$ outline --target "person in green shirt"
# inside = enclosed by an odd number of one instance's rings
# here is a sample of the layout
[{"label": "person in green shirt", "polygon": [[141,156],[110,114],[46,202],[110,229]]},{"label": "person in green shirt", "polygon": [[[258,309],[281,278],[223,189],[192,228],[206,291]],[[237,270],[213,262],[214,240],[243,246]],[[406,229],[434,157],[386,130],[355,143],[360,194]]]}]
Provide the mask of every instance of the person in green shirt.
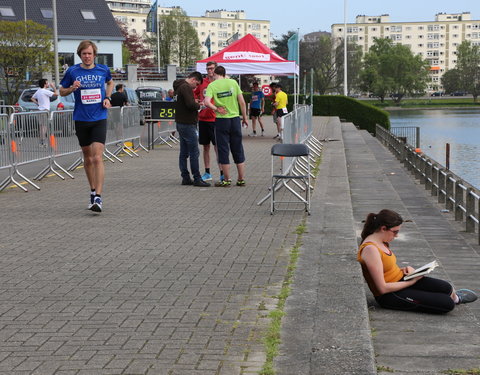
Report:
[{"label": "person in green shirt", "polygon": [[[246,105],[240,88],[236,80],[225,78],[226,72],[224,66],[217,66],[214,71],[215,80],[208,85],[204,101],[205,106],[212,109],[216,114],[215,127],[215,135],[217,146],[219,164],[224,176],[224,180],[216,184],[216,186],[227,187],[231,186],[229,157],[230,151],[237,167],[238,175],[237,186],[245,186],[245,156],[242,141],[242,125],[248,128],[248,123],[246,113]],[[242,118],[240,121],[240,112]]]}]

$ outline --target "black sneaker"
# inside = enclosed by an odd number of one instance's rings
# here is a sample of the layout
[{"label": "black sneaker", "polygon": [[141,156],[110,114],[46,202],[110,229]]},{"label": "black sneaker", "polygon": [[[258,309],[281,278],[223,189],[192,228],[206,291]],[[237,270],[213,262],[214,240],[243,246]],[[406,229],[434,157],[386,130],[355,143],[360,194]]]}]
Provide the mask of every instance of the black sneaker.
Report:
[{"label": "black sneaker", "polygon": [[193,185],[193,181],[190,179],[183,179],[181,185]]},{"label": "black sneaker", "polygon": [[210,187],[211,185],[211,184],[206,182],[201,179],[193,181],[193,185],[197,187]]},{"label": "black sneaker", "polygon": [[468,303],[476,301],[478,297],[477,296],[474,292],[468,289],[460,289],[456,291],[457,297],[458,295],[459,300],[458,304]]}]

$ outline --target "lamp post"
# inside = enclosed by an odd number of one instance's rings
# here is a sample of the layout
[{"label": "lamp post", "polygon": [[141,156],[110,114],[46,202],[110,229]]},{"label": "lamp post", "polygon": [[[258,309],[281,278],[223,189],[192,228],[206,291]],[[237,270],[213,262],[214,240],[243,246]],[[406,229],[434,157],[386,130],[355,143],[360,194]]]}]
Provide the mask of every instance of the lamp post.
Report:
[{"label": "lamp post", "polygon": [[58,88],[60,79],[59,78],[59,70],[58,49],[58,38],[57,21],[56,0],[52,0],[53,21],[53,25],[54,53],[54,68],[55,80],[55,84]]},{"label": "lamp post", "polygon": [[348,95],[347,78],[347,0],[344,0],[344,95],[346,96]]}]

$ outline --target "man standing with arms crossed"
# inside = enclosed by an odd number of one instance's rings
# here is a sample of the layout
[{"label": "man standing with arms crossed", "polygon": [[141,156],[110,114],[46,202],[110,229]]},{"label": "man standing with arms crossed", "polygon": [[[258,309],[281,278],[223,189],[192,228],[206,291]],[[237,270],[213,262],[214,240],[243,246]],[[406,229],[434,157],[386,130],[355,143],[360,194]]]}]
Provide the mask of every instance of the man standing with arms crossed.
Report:
[{"label": "man standing with arms crossed", "polygon": [[[226,73],[225,68],[221,66],[217,66],[214,71],[215,81],[209,84],[205,97],[204,104],[216,113],[215,129],[215,136],[217,145],[218,159],[220,167],[224,174],[224,180],[216,184],[216,186],[227,187],[231,186],[229,154],[231,152],[235,163],[237,167],[238,175],[237,186],[245,186],[244,173],[245,175],[245,158],[242,141],[242,124],[248,128],[246,112],[246,105],[240,88],[238,84],[235,80],[225,78]],[[240,110],[242,115],[242,120],[240,120]],[[213,97],[214,103],[211,102]]]},{"label": "man standing with arms crossed", "polygon": [[[215,153],[217,154],[216,146],[214,124],[215,126],[216,115],[213,110],[203,105],[204,100],[207,87],[214,79],[214,70],[217,66],[217,62],[211,61],[206,63],[207,76],[203,80],[202,84],[198,86],[194,92],[196,100],[200,102],[202,106],[198,116],[199,120],[199,142],[203,147],[203,161],[204,159],[205,172],[202,176],[202,180],[207,181],[213,180],[210,169],[210,143],[214,146]],[[221,176],[221,181],[223,178],[223,174],[220,170]]]},{"label": "man standing with arms crossed", "polygon": [[[180,140],[179,168],[181,173],[182,181],[181,185],[192,185],[200,187],[207,187],[211,185],[201,179],[199,167],[199,152],[197,131],[198,111],[201,105],[195,100],[193,90],[202,83],[203,79],[201,73],[197,72],[193,72],[185,79],[179,79],[173,82],[176,98],[176,106],[175,117],[176,125]],[[187,158],[190,158],[190,165],[191,173],[193,177],[192,181],[187,165]]]},{"label": "man standing with arms crossed", "polygon": [[91,191],[89,209],[95,212],[101,212],[103,203],[101,197],[104,181],[104,173],[103,153],[105,146],[107,127],[108,110],[111,106],[111,95],[114,85],[109,68],[105,65],[94,63],[97,55],[97,46],[92,41],[84,40],[78,45],[77,54],[83,62],[69,68],[65,74],[60,84],[60,96],[66,96],[73,92],[75,99],[75,107],[73,115],[75,122],[75,131],[82,150],[85,170]]}]

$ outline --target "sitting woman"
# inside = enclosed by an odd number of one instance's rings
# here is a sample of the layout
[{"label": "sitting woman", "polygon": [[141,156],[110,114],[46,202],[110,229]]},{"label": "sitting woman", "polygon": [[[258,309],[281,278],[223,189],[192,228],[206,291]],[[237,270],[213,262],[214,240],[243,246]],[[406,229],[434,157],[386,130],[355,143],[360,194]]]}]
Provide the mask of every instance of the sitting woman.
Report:
[{"label": "sitting woman", "polygon": [[433,313],[446,313],[454,309],[455,304],[474,302],[477,298],[475,293],[467,289],[462,289],[455,291],[451,284],[446,281],[425,276],[420,276],[407,281],[403,280],[404,276],[415,271],[411,266],[401,268],[397,265],[395,256],[388,245],[399,233],[403,219],[398,213],[385,209],[376,214],[371,213],[367,216],[361,236],[362,242],[359,248],[357,258],[361,265],[364,276],[378,304],[382,307],[390,309],[419,311]]}]

